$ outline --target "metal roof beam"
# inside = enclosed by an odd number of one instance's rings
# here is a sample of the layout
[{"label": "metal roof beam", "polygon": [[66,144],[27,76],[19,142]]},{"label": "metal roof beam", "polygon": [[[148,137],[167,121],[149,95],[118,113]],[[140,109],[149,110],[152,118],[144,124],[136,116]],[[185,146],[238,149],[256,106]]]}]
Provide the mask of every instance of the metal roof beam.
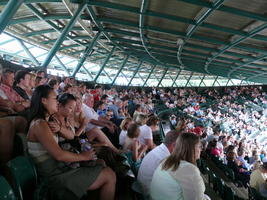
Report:
[{"label": "metal roof beam", "polygon": [[[247,33],[244,31],[237,30],[227,27],[219,26],[214,24],[206,23],[199,23],[198,21],[190,19],[191,18],[186,18],[178,16],[165,14],[158,12],[147,10],[143,15],[147,16],[156,17],[164,19],[193,25],[194,26],[199,26],[227,33],[237,35],[245,36]],[[94,1],[89,1],[88,4],[101,7],[125,11],[137,14],[141,14],[139,8],[115,3],[107,2],[101,2],[93,0]],[[258,40],[267,41],[267,36],[255,35],[253,38]],[[219,5],[219,1],[218,4],[214,4],[207,8],[211,10],[217,8],[215,7]],[[219,6],[217,9],[219,10],[220,8]]]},{"label": "metal roof beam", "polygon": [[237,45],[243,41],[249,38],[267,28],[267,23],[265,23],[261,25],[249,32],[247,36],[244,36],[237,39],[231,42],[225,46],[221,49],[219,50],[221,51],[214,53],[216,54],[209,58],[208,59],[205,65],[205,70],[206,70],[208,74],[209,72],[209,64],[216,58],[220,55],[222,54],[229,49]]},{"label": "metal roof beam", "polygon": [[58,57],[59,56],[55,56],[56,59],[61,67],[68,75],[69,77],[70,75],[70,73],[67,68]]},{"label": "metal roof beam", "polygon": [[128,60],[130,56],[128,55],[127,54],[123,61],[115,76],[111,84],[113,86],[117,78],[121,72]]},{"label": "metal roof beam", "polygon": [[171,87],[174,87],[174,83],[175,84],[177,88],[178,86],[176,83],[177,80],[182,70],[180,69],[178,73],[177,74],[177,75],[174,80]]},{"label": "metal roof beam", "polygon": [[130,86],[132,81],[141,67],[143,63],[143,61],[140,61],[135,71],[134,72],[134,73],[131,78],[129,82],[128,83],[127,87],[129,87]]},{"label": "metal roof beam", "polygon": [[24,1],[25,0],[9,0],[7,4],[3,10],[0,15],[0,35],[5,29],[7,25],[8,27],[8,23],[13,17]]},{"label": "metal roof beam", "polygon": [[165,76],[168,70],[168,68],[166,68],[161,78],[158,83],[157,87],[158,87],[162,84],[161,83]]},{"label": "metal roof beam", "polygon": [[[114,24],[123,25],[131,27],[138,27],[138,24],[136,23],[131,22],[123,20],[119,19],[121,20],[111,18],[99,17],[97,21],[102,22]],[[169,34],[174,35],[178,37],[185,37],[185,33],[168,29],[161,29],[160,27],[152,26],[144,26],[144,29],[165,34]],[[190,38],[194,39],[218,45],[227,45],[230,43],[228,42],[213,38],[200,35],[192,35],[192,37]],[[265,52],[265,50],[260,49],[244,45],[235,45],[235,48],[252,52]]]},{"label": "metal roof beam", "polygon": [[155,67],[156,69],[156,64],[155,66],[154,64],[149,74],[142,87],[144,87],[146,84],[151,75],[154,71]]},{"label": "metal roof beam", "polygon": [[[8,25],[13,25],[25,23],[37,21],[41,20],[40,19],[40,18],[36,16],[31,16],[29,17],[23,17],[15,19],[10,20],[8,23]],[[69,20],[73,17],[67,13],[68,14],[63,14],[55,15],[51,14],[43,16],[43,19],[41,19],[45,21],[56,20],[60,20],[65,19]],[[80,15],[81,19],[88,20],[90,20],[87,15]],[[29,4],[28,4],[25,6],[33,6]]]},{"label": "metal roof beam", "polygon": [[[236,15],[253,19],[267,22],[267,17],[264,15],[259,14],[243,10],[227,6],[222,6],[217,10],[221,11],[235,15]],[[199,6],[210,8],[212,8],[213,4],[205,1],[197,0],[178,0],[176,1],[180,1],[192,4]]]},{"label": "metal roof beam", "polygon": [[54,56],[59,49],[61,45],[65,39],[65,38],[71,30],[74,25],[80,16],[84,9],[86,5],[87,4],[84,3],[80,4],[75,13],[72,17],[70,21],[65,27],[61,34],[58,38],[54,45],[53,46],[50,50],[45,60],[42,64],[41,66],[44,68],[48,68],[47,67]]},{"label": "metal roof beam", "polygon": [[28,56],[37,67],[41,65],[40,64],[37,60],[29,50],[22,40],[18,39],[17,40]]},{"label": "metal roof beam", "polygon": [[96,82],[101,73],[104,69],[104,68],[108,62],[114,52],[116,48],[116,47],[115,45],[109,54],[106,58],[101,67],[100,68],[100,69],[96,75],[94,79],[94,82]]},{"label": "metal roof beam", "polygon": [[196,21],[196,23],[190,27],[189,25],[188,29],[190,29],[186,32],[186,36],[180,45],[179,44],[177,55],[177,59],[181,66],[185,65],[182,63],[181,56],[182,53],[186,44],[191,37],[196,31],[199,26],[217,9],[221,6],[222,6],[225,0],[217,0],[216,2],[212,4],[212,8],[208,8],[204,13],[200,15]]},{"label": "metal roof beam", "polygon": [[84,50],[83,54],[78,63],[75,69],[72,74],[72,77],[75,77],[76,74],[80,69],[83,65],[87,58],[90,57],[94,46],[101,35],[101,31],[99,31],[95,36],[88,47]]}]

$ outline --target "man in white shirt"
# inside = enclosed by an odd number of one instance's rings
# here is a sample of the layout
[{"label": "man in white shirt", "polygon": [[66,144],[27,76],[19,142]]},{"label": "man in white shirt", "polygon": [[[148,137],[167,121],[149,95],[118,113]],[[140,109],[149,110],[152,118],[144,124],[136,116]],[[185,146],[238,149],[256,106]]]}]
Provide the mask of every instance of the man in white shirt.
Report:
[{"label": "man in white shirt", "polygon": [[152,179],[154,172],[162,160],[169,156],[170,154],[173,150],[175,146],[177,138],[180,133],[180,132],[173,130],[174,131],[170,131],[167,133],[163,143],[155,148],[146,155],[143,160],[139,169],[138,174],[137,180],[141,183],[143,191],[146,195],[149,194],[149,190]]},{"label": "man in white shirt", "polygon": [[152,116],[147,120],[146,124],[140,127],[140,134],[138,138],[139,142],[148,146],[148,149],[152,149],[156,146],[153,141],[153,136],[152,132],[157,131],[158,127],[159,120],[156,116]]}]

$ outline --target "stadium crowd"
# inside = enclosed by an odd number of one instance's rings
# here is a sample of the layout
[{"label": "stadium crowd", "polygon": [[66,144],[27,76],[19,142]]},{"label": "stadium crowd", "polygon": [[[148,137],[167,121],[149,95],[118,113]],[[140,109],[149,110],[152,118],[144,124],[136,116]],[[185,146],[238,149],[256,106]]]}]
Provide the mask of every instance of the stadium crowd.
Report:
[{"label": "stadium crowd", "polygon": [[[114,199],[117,179],[119,173],[117,161],[123,158],[119,155],[126,154],[131,161],[131,165],[144,194],[154,199],[210,199],[205,193],[205,186],[196,162],[202,155],[211,155],[219,157],[228,166],[233,169],[244,188],[250,185],[267,198],[267,193],[266,120],[266,94],[261,87],[235,87],[218,90],[214,89],[206,89],[199,91],[191,89],[177,89],[173,90],[152,88],[149,93],[141,89],[127,89],[117,90],[113,88],[103,89],[99,84],[90,90],[84,83],[68,77],[61,79],[51,75],[46,75],[44,71],[32,72],[21,70],[15,72],[7,68],[1,69],[0,96],[0,164],[2,165],[12,159],[14,148],[14,138],[17,133],[24,133],[27,138],[28,155],[34,160],[39,176],[48,178],[50,182],[49,187],[50,194],[56,198],[73,199],[79,199],[86,195],[87,191],[99,189],[100,199]],[[161,144],[156,145],[153,138],[159,127],[160,120],[155,114],[155,110],[158,103],[170,110],[175,108],[179,114],[170,116],[170,122],[173,130],[169,131]],[[110,162],[111,157],[115,163]]]}]

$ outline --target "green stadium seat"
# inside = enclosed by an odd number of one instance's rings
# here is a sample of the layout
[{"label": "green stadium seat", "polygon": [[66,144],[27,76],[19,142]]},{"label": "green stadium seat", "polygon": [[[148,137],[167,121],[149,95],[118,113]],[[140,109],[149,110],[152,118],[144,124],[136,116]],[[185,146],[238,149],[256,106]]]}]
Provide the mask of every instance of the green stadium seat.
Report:
[{"label": "green stadium seat", "polygon": [[4,177],[2,176],[0,176],[0,199],[3,200],[16,200],[16,197],[11,187]]},{"label": "green stadium seat", "polygon": [[13,180],[13,185],[15,193],[18,198],[18,200],[24,200],[22,199],[28,200],[33,199],[33,195],[37,185],[37,175],[35,167],[32,161],[29,157],[19,156],[12,160],[7,163],[8,169],[9,167]]},{"label": "green stadium seat", "polygon": [[224,185],[224,199],[227,200],[235,200],[235,192],[231,189],[233,188],[227,187],[229,186]]},{"label": "green stadium seat", "polygon": [[224,185],[225,185],[222,179],[218,177],[216,179],[216,183],[217,191],[222,198],[224,195]]}]

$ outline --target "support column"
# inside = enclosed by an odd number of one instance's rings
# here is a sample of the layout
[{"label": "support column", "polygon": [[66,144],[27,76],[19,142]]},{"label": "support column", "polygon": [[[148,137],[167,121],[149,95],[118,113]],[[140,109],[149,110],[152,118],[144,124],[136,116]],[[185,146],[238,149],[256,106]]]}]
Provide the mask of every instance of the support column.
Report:
[{"label": "support column", "polygon": [[158,84],[157,87],[159,87],[166,74],[168,70],[168,67],[165,71]]},{"label": "support column", "polygon": [[29,50],[22,40],[18,39],[17,40],[20,44],[21,46],[32,61],[37,67],[41,65],[40,64],[37,60]]},{"label": "support column", "polygon": [[132,81],[139,70],[142,64],[143,64],[143,60],[142,62],[141,60],[137,67],[129,82],[127,86],[128,87],[129,87]]},{"label": "support column", "polygon": [[114,52],[116,48],[116,47],[115,45],[109,54],[100,68],[100,69],[96,75],[94,81],[95,82],[96,82],[104,68],[108,62]]},{"label": "support column", "polygon": [[144,87],[145,86],[147,82],[154,70],[156,66],[155,64],[152,68],[150,73],[149,74],[142,87]]},{"label": "support column", "polygon": [[87,47],[83,53],[82,57],[80,59],[75,69],[72,74],[72,77],[75,77],[76,74],[80,69],[83,65],[86,59],[87,57],[88,59],[88,55],[92,50],[96,42],[99,38],[101,35],[101,31],[99,31],[95,36],[88,47]]},{"label": "support column", "polygon": [[178,87],[176,83],[177,80],[182,70],[180,68],[180,70],[177,74],[176,78],[175,78],[173,83],[171,87],[175,86],[174,85],[174,84]]},{"label": "support column", "polygon": [[185,86],[186,88],[188,84],[193,75],[193,72],[191,72],[190,76]]},{"label": "support column", "polygon": [[50,50],[45,60],[42,64],[42,67],[47,68],[47,67],[56,53],[59,49],[61,45],[65,39],[65,38],[71,30],[80,16],[82,12],[87,4],[86,3],[82,3],[78,8],[68,24],[65,27],[61,34],[56,41],[54,45]]},{"label": "support column", "polygon": [[1,12],[0,17],[0,34],[4,31],[9,22],[13,17],[24,1],[25,0],[9,0],[3,11]]},{"label": "support column", "polygon": [[69,77],[70,75],[70,74],[66,67],[58,57],[59,56],[55,56],[56,59],[62,68],[68,75]]},{"label": "support column", "polygon": [[113,86],[117,78],[124,67],[128,60],[130,56],[128,55],[127,55],[121,65],[121,66],[118,71],[113,80],[111,84]]}]

